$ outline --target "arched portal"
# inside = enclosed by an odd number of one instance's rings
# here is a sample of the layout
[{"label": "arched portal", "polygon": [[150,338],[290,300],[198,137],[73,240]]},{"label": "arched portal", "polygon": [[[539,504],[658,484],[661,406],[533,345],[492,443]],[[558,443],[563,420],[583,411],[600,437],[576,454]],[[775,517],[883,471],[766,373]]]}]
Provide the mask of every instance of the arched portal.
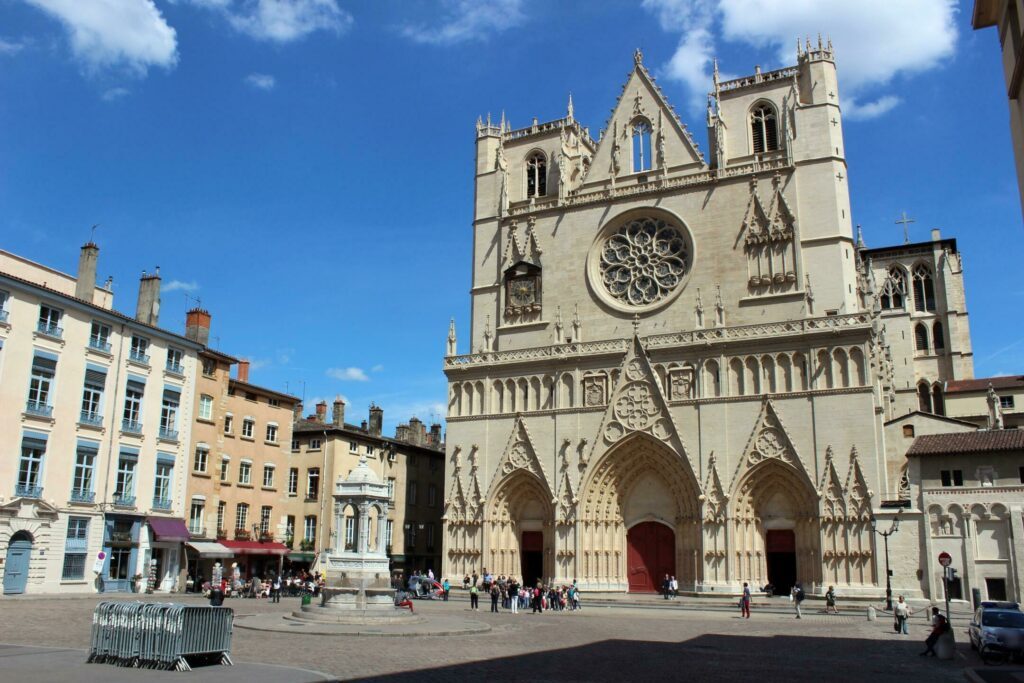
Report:
[{"label": "arched portal", "polygon": [[664,573],[674,575],[684,587],[698,581],[700,544],[698,486],[687,461],[663,442],[645,434],[637,433],[621,441],[604,454],[594,465],[581,486],[578,526],[577,574],[584,585],[595,589],[644,591],[656,589]]},{"label": "arched portal", "polygon": [[818,581],[820,572],[819,528],[816,493],[806,474],[781,458],[767,458],[750,468],[738,483],[732,504],[733,508],[732,520],[734,525],[736,581],[747,581],[756,587],[772,583],[777,592],[788,592],[794,583],[801,582],[808,586]]},{"label": "arched portal", "polygon": [[553,519],[552,496],[546,484],[533,473],[525,469],[516,469],[499,482],[488,504],[485,524],[488,531],[489,546],[485,554],[485,569],[495,576],[501,575],[519,577],[528,585],[534,585],[539,581],[546,581],[553,576],[552,551],[552,525]]},{"label": "arched portal", "polygon": [[27,585],[28,572],[33,544],[33,538],[28,532],[19,531],[11,537],[6,553],[3,578],[3,594],[19,594],[24,593]]}]

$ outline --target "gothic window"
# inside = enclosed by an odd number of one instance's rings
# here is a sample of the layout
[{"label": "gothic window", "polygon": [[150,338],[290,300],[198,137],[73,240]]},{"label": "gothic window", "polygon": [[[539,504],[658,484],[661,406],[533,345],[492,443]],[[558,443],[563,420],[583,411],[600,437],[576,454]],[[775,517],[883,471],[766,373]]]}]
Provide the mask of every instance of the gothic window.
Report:
[{"label": "gothic window", "polygon": [[680,285],[690,268],[691,248],[684,228],[674,226],[661,217],[641,216],[627,222],[609,235],[595,254],[598,260],[597,267],[604,289],[614,299],[629,307],[646,307],[658,304],[680,289]]},{"label": "gothic window", "polygon": [[898,266],[894,266],[888,270],[888,276],[882,290],[880,298],[880,304],[882,309],[886,310],[903,308],[904,304],[904,298],[906,291],[906,281],[902,270]]},{"label": "gothic window", "polygon": [[650,123],[643,119],[638,119],[633,123],[632,132],[632,140],[633,172],[640,172],[652,169],[652,161],[651,140],[652,128]]},{"label": "gothic window", "polygon": [[937,353],[944,350],[944,331],[942,323],[938,321],[936,321],[933,326],[933,347]]},{"label": "gothic window", "polygon": [[917,264],[913,270],[913,287],[914,307],[916,311],[923,312],[931,312],[936,311],[933,279],[930,268],[924,264]]},{"label": "gothic window", "polygon": [[767,104],[760,104],[751,111],[751,128],[753,153],[758,154],[779,149],[777,118],[774,108]]},{"label": "gothic window", "polygon": [[939,415],[945,415],[943,393],[941,384],[937,383],[932,388],[932,405],[934,414]]},{"label": "gothic window", "polygon": [[915,327],[914,335],[915,337],[915,349],[919,352],[928,352],[928,334],[926,326],[922,323],[918,323]]},{"label": "gothic window", "polygon": [[529,157],[527,161],[527,197],[537,197],[546,195],[546,178],[547,174],[546,165],[546,160],[544,154],[540,152],[536,152]]},{"label": "gothic window", "polygon": [[931,393],[928,384],[923,382],[918,385],[919,410],[923,412],[930,413],[932,412],[931,399]]}]

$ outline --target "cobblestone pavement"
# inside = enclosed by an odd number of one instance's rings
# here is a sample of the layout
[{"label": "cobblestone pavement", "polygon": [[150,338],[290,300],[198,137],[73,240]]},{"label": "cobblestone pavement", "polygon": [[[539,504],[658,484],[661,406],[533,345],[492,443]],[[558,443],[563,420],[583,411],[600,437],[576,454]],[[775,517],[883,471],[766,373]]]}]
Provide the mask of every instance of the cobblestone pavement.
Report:
[{"label": "cobblestone pavement", "polygon": [[[964,680],[964,667],[981,665],[968,647],[962,626],[955,624],[959,652],[952,663],[917,656],[928,628],[923,617],[913,617],[910,637],[895,635],[885,616],[872,623],[858,616],[808,613],[800,621],[787,614],[755,612],[750,620],[740,619],[736,613],[656,610],[598,607],[575,612],[534,614],[488,613],[486,604],[479,612],[470,612],[466,603],[417,603],[417,612],[483,621],[493,627],[489,633],[449,637],[427,636],[382,639],[353,636],[323,636],[235,629],[232,656],[238,661],[270,663],[322,671],[344,680],[406,681],[477,680],[485,679],[535,681],[634,681],[686,679],[717,681],[797,681],[852,680],[892,681],[927,680],[932,682]],[[20,644],[88,648],[92,609],[100,597],[68,599],[0,599],[1,641]],[[299,604],[293,597],[278,604],[252,600],[231,600],[226,603],[239,614],[290,614]],[[202,604],[198,599],[173,596],[174,601]]]}]

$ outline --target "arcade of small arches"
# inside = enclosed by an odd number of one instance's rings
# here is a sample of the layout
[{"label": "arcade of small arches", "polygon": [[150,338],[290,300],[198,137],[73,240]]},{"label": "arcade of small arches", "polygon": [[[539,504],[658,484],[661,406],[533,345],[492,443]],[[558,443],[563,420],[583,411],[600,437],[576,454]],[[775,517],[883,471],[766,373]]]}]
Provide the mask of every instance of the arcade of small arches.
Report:
[{"label": "arcade of small arches", "polygon": [[[928,507],[928,520],[932,537],[956,537],[977,535],[978,530],[986,525],[1008,525],[1009,519],[1008,507],[1000,503],[995,503],[988,505],[980,503],[952,503],[944,505],[933,504]],[[1003,532],[1008,535],[1009,530],[1004,528]]]},{"label": "arcade of small arches", "polygon": [[[812,356],[801,352],[753,355],[685,362],[653,363],[652,367],[666,396],[672,401],[863,387],[869,384],[869,365],[860,346],[820,349]],[[487,380],[483,379],[450,383],[448,417],[462,417],[601,406],[606,405],[611,390],[618,384],[619,370],[610,371],[566,372],[514,378]]]},{"label": "arcade of small arches", "polygon": [[827,585],[869,589],[877,584],[870,521],[871,499],[854,450],[845,484],[838,479],[829,450],[820,489],[809,476],[776,422],[766,418],[728,486],[724,486],[713,454],[709,462],[707,482],[699,484],[687,459],[663,441],[639,432],[623,439],[593,461],[582,474],[578,492],[573,492],[567,476],[555,491],[544,474],[526,467],[500,473],[477,508],[459,510],[449,503],[445,516],[446,544],[445,573],[459,576],[481,571],[521,577],[526,583],[576,580],[587,590],[656,592],[665,573],[675,576],[685,590],[736,590],[745,581],[760,587],[769,583],[784,591],[800,580],[809,591],[820,591]]}]

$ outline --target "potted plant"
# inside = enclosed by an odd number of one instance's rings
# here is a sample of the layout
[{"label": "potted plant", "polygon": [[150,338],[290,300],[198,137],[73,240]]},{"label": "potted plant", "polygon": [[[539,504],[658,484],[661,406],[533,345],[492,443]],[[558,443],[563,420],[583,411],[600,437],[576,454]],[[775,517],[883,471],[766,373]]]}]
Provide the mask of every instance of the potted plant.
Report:
[{"label": "potted plant", "polygon": [[300,550],[306,552],[314,550],[315,545],[314,541],[308,540],[304,540],[300,542]]}]

